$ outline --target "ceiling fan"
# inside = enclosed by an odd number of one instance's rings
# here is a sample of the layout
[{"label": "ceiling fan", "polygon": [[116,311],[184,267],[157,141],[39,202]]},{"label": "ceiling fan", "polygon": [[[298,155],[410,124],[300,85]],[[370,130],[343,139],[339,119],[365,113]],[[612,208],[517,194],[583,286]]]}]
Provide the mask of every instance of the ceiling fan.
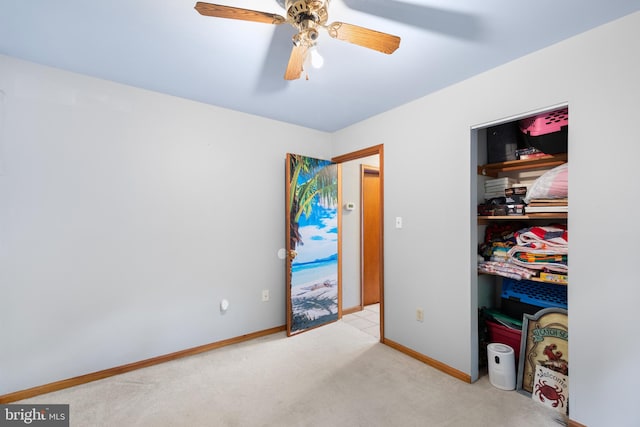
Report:
[{"label": "ceiling fan", "polygon": [[318,29],[325,29],[330,37],[348,42],[387,54],[392,54],[399,46],[401,37],[342,22],[334,22],[327,25],[329,0],[285,0],[286,18],[276,14],[202,2],[196,2],[195,9],[202,15],[223,18],[234,19],[278,25],[287,22],[299,31],[292,37],[293,47],[284,76],[285,80],[294,80],[300,78],[305,67],[305,62],[309,53],[316,45],[319,34]]}]

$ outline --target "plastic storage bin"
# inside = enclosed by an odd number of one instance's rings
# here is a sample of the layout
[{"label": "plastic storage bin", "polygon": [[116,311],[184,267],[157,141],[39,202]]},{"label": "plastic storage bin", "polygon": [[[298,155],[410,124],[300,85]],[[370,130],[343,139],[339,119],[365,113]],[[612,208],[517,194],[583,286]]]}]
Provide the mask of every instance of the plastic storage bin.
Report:
[{"label": "plastic storage bin", "polygon": [[508,346],[514,349],[515,359],[519,361],[519,355],[521,343],[522,329],[514,329],[492,321],[486,321],[487,326],[489,342],[496,343],[500,343]]},{"label": "plastic storage bin", "polygon": [[543,308],[556,307],[567,309],[567,286],[524,280],[516,280],[505,278],[502,283],[501,304],[501,310],[504,314],[518,319],[522,319],[524,313],[529,314],[534,314]]},{"label": "plastic storage bin", "polygon": [[498,343],[490,343],[487,348],[488,366],[490,383],[497,388],[504,390],[514,390],[516,385],[516,375],[514,354],[514,350],[509,346]]},{"label": "plastic storage bin", "polygon": [[519,131],[518,122],[510,122],[487,128],[487,157],[488,163],[495,163],[513,160],[516,160],[516,151],[523,144],[520,142],[523,138]]},{"label": "plastic storage bin", "polygon": [[520,130],[524,137],[524,142],[527,147],[533,147],[547,154],[567,153],[568,149],[568,108],[563,108],[520,120],[519,123]]}]

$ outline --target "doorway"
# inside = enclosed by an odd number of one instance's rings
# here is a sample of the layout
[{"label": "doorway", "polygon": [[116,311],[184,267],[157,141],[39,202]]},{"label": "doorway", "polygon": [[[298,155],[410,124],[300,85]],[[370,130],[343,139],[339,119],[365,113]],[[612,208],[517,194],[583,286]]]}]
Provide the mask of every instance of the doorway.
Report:
[{"label": "doorway", "polygon": [[[360,224],[355,232],[342,238],[342,246],[354,244],[358,247],[357,255],[348,260],[343,250],[343,272],[350,266],[358,270],[356,278],[348,278],[343,274],[342,287],[343,292],[349,292],[349,287],[355,287],[357,294],[357,299],[349,299],[353,302],[347,305],[343,312],[345,321],[349,318],[367,316],[376,323],[377,332],[375,336],[384,343],[384,248],[383,217],[384,183],[384,168],[383,145],[378,145],[332,158],[333,162],[341,164],[355,160],[361,160],[361,165],[353,180],[359,191],[365,185],[370,196],[363,200],[362,192],[358,191],[361,196],[354,200],[345,200],[340,203],[359,202],[361,210],[365,211],[365,204],[374,203],[373,207],[366,209],[376,211],[372,216],[377,219],[377,225],[373,225],[371,231],[364,232],[365,213],[368,219],[369,213],[362,212],[358,215],[360,219]],[[364,166],[370,163],[364,158],[376,156],[378,167]],[[364,236],[374,236],[378,247],[364,242]],[[365,304],[376,299],[376,304],[368,306],[369,310],[365,310]],[[345,205],[344,215],[349,215],[356,212],[348,212]],[[366,274],[367,278],[367,290],[364,289],[365,285],[364,278]],[[365,260],[364,249],[367,245],[367,257]],[[370,317],[375,315],[375,319]]]}]

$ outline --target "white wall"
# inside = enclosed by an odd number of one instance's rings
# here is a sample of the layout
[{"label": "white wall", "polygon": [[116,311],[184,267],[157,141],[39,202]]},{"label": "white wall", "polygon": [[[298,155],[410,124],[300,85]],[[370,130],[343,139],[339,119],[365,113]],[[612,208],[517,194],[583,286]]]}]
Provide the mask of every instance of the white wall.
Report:
[{"label": "white wall", "polygon": [[[324,133],[44,67],[0,55],[0,90],[4,95],[4,126],[0,131],[0,395],[19,390],[285,324],[285,287],[284,262],[277,257],[277,250],[285,245],[284,187],[285,153],[291,152],[329,159],[330,135]],[[231,301],[229,311],[222,316],[218,307],[222,297]],[[271,290],[271,301],[261,303],[261,289]]]},{"label": "white wall", "polygon": [[362,301],[361,294],[361,220],[362,216],[361,201],[361,165],[379,166],[379,156],[375,155],[342,163],[342,191],[343,203],[355,202],[355,209],[351,211],[342,210],[342,249],[341,253],[342,261],[342,305],[343,309],[353,308],[360,305]]},{"label": "white wall", "polygon": [[[569,154],[570,162],[570,273],[569,298],[571,419],[593,427],[608,425],[624,426],[639,425],[640,343],[634,318],[640,298],[638,271],[640,224],[636,211],[638,203],[637,165],[640,158],[638,122],[640,112],[640,12],[525,57],[421,99],[338,132],[334,137],[334,156],[382,142],[385,153],[385,337],[474,376],[477,372],[473,340],[476,311],[471,278],[475,269],[469,257],[475,210],[470,204],[475,171],[471,162],[470,127],[568,101],[570,112]],[[419,305],[425,309],[425,323],[415,322],[414,312]],[[404,228],[395,230],[392,223],[394,216],[403,216]]]}]

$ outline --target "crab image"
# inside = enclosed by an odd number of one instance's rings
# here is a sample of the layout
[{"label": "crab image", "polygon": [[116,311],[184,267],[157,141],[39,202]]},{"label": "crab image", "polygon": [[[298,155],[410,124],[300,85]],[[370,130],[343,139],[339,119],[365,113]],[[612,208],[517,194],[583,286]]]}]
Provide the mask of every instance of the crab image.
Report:
[{"label": "crab image", "polygon": [[553,387],[547,384],[547,382],[543,380],[539,380],[535,387],[535,395],[539,396],[541,402],[545,402],[545,398],[550,401],[553,401],[552,407],[556,408],[559,405],[564,406],[565,395],[561,394],[564,388],[557,386]]}]

